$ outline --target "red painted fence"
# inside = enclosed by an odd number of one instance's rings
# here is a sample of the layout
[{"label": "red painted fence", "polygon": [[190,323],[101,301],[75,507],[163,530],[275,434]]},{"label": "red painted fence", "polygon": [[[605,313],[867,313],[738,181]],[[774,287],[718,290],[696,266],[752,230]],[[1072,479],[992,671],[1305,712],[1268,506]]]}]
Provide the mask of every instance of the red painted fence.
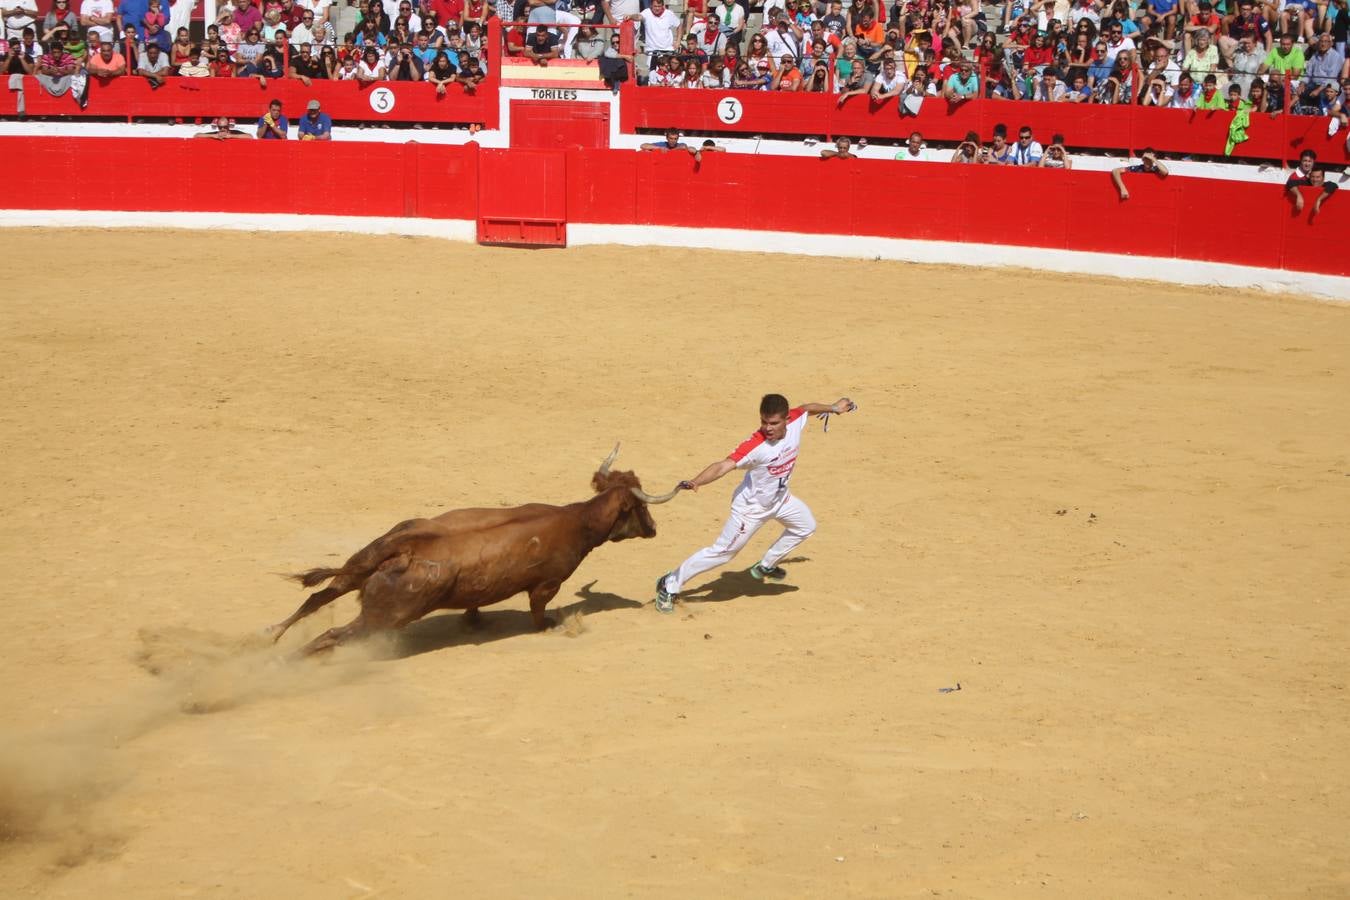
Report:
[{"label": "red painted fence", "polygon": [[[863,96],[850,98],[840,109],[836,95],[640,87],[630,84],[622,90],[621,129],[625,132],[674,126],[688,132],[720,132],[759,135],[778,134],[902,139],[918,130],[930,141],[960,141],[971,130],[987,142],[996,123],[1005,123],[1013,136],[1022,124],[1030,125],[1041,142],[1048,143],[1052,134],[1062,133],[1069,147],[1130,151],[1150,145],[1165,153],[1222,156],[1233,114],[1228,112],[1188,111],[1126,105],[1075,104],[983,99],[952,106],[943,98],[928,98],[917,116],[900,117],[895,98],[878,104]],[[1340,164],[1348,161],[1344,134],[1328,138],[1326,117],[1253,115],[1247,139],[1235,152],[1237,156],[1272,160],[1296,158],[1303,149],[1313,148],[1323,162]]]},{"label": "red painted fence", "polygon": [[[554,151],[563,179],[548,189],[562,194],[544,204],[573,223],[677,226],[981,243],[1190,259],[1350,276],[1350,256],[1337,251],[1350,231],[1350,197],[1332,197],[1317,220],[1310,220],[1312,193],[1304,213],[1296,216],[1277,185],[1180,177],[1126,176],[1132,199],[1121,203],[1105,173],[897,162],[710,154],[697,163],[686,154],[662,155],[613,150]],[[25,177],[10,180],[2,204],[8,208],[296,213],[476,220],[483,209],[504,216],[540,206],[538,180],[514,176],[539,169],[542,152],[403,144],[0,137],[0,158]],[[303,172],[305,177],[277,179],[261,192],[238,172]],[[783,235],[783,250],[801,249],[801,237]]]}]

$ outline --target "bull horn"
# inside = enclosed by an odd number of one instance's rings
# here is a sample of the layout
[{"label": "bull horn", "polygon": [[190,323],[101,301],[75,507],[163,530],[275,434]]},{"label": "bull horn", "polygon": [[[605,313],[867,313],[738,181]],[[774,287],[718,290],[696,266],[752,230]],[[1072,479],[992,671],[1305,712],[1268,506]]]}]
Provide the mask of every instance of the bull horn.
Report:
[{"label": "bull horn", "polygon": [[603,475],[607,474],[619,451],[620,443],[617,441],[615,447],[602,463],[599,469],[599,474]]},{"label": "bull horn", "polygon": [[649,494],[638,487],[630,487],[630,489],[635,496],[642,501],[648,504],[661,504],[671,500],[683,489],[677,485],[675,489],[666,494],[657,496]]}]

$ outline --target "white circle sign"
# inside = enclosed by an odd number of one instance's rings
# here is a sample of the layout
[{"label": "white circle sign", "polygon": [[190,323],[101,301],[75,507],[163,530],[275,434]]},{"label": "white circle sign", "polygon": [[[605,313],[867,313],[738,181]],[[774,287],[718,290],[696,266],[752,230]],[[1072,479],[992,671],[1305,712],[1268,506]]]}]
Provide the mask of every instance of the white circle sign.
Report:
[{"label": "white circle sign", "polygon": [[738,98],[728,96],[717,100],[717,115],[720,121],[726,124],[735,124],[741,120],[743,113],[743,104]]},{"label": "white circle sign", "polygon": [[386,114],[392,111],[396,103],[396,98],[394,92],[388,88],[380,87],[372,90],[369,97],[369,103],[373,111],[380,114]]}]

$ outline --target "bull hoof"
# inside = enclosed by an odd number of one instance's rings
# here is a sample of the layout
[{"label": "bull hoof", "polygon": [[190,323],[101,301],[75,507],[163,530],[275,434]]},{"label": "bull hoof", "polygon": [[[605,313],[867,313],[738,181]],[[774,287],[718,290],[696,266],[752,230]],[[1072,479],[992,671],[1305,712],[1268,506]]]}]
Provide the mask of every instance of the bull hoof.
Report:
[{"label": "bull hoof", "polygon": [[484,627],[483,619],[477,608],[472,608],[464,611],[462,615],[461,620],[463,627],[470,630],[478,630]]},{"label": "bull hoof", "polygon": [[535,626],[538,631],[542,631],[552,629],[557,625],[556,620],[551,617],[545,616],[535,621]]}]

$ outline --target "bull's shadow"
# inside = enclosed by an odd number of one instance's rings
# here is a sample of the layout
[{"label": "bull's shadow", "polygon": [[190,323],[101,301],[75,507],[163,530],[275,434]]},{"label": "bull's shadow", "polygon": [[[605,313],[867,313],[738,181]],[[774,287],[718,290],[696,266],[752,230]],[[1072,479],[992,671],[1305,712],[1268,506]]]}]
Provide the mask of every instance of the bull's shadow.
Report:
[{"label": "bull's shadow", "polygon": [[[392,655],[396,660],[456,646],[479,645],[502,639],[537,633],[528,610],[504,609],[488,606],[480,610],[480,624],[477,628],[466,626],[462,612],[450,611],[425,618],[405,626],[397,635]],[[595,580],[579,588],[575,595],[579,600],[564,606],[549,606],[548,615],[560,624],[567,616],[575,612],[591,615],[612,610],[640,608],[646,604],[611,593],[594,591]]]},{"label": "bull's shadow", "polygon": [[[799,587],[790,584],[760,581],[752,577],[748,570],[724,571],[713,581],[695,588],[683,590],[680,595],[681,602],[692,603],[724,602],[730,600],[747,597],[773,597],[798,591]],[[807,561],[806,557],[797,557],[782,561],[788,563],[795,563]]]}]

